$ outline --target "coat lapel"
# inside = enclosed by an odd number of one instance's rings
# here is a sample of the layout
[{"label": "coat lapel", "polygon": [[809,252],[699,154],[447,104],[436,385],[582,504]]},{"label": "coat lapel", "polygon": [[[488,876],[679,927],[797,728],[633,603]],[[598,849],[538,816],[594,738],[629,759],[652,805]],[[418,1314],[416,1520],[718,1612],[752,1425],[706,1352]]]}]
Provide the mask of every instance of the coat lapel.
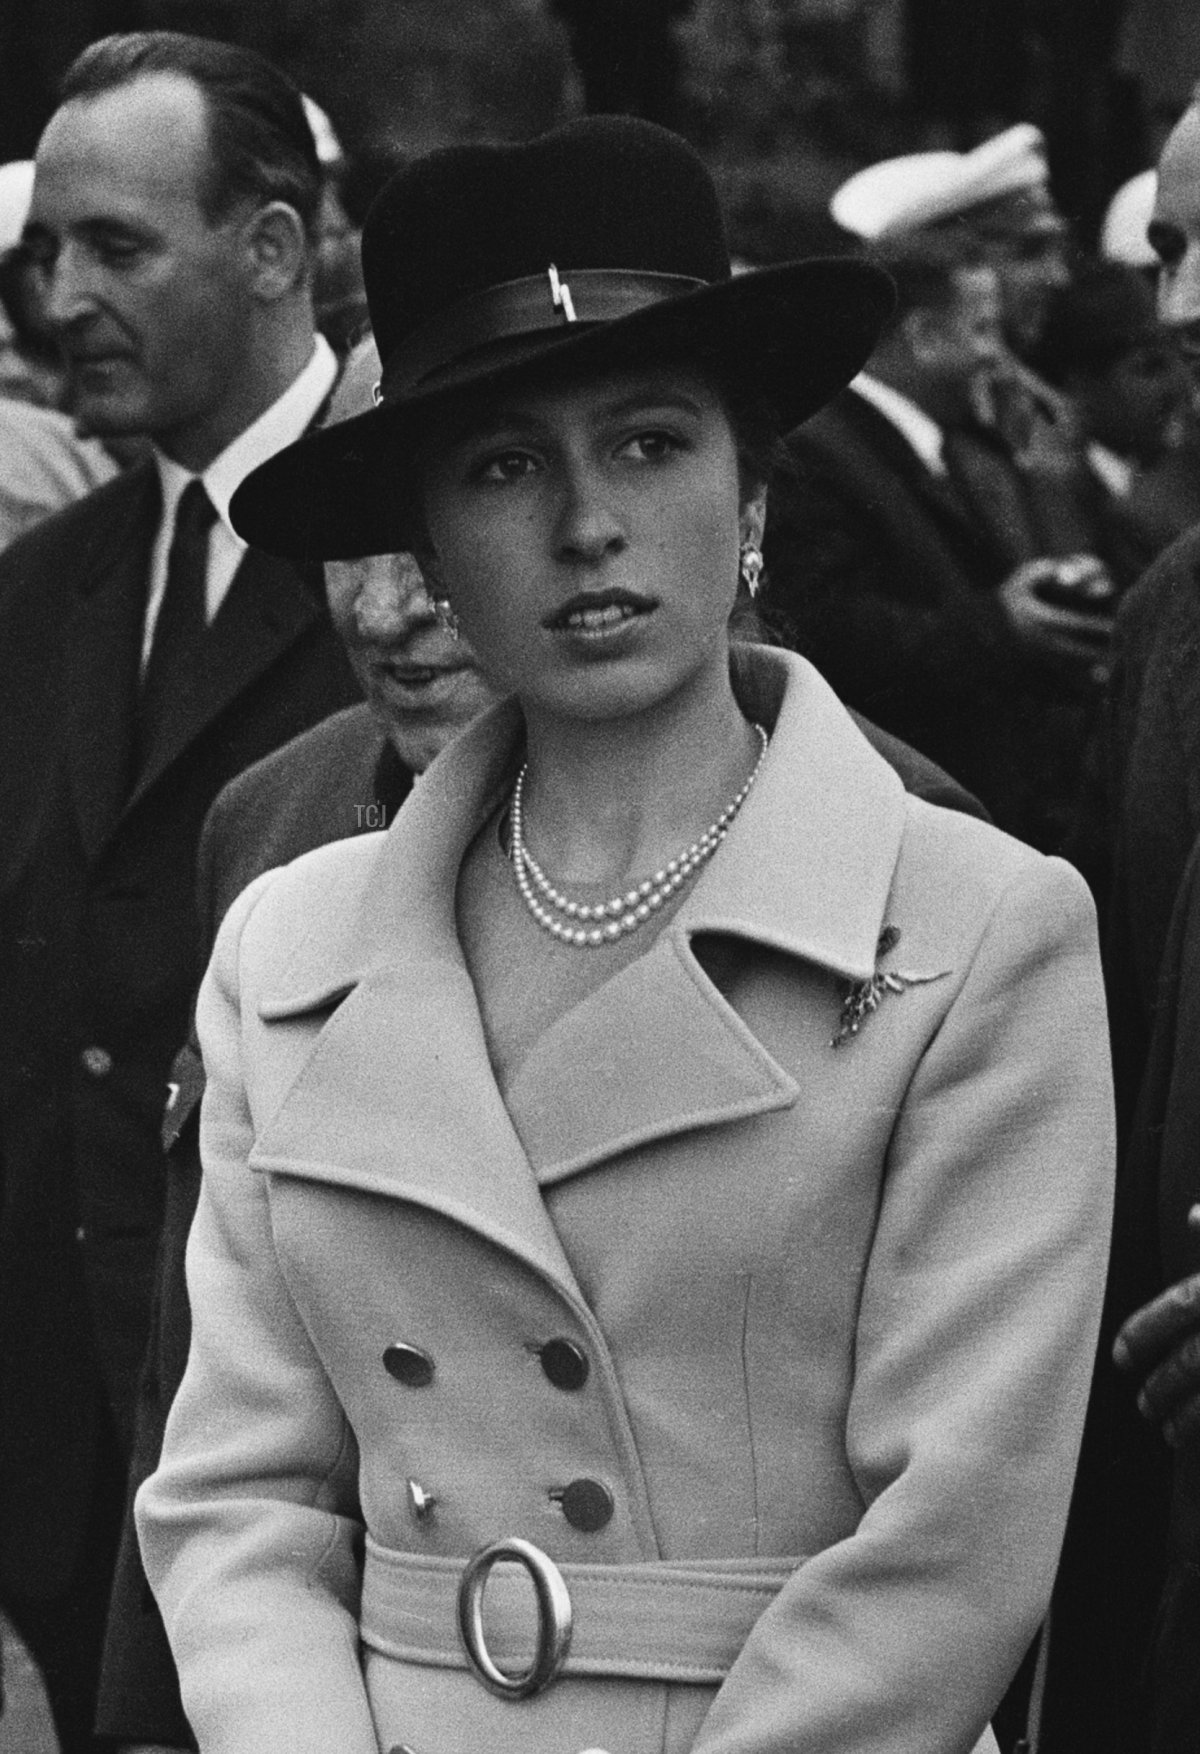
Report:
[{"label": "coat lapel", "polygon": [[291,564],[252,549],[246,551],[223,602],[205,638],[201,660],[191,689],[182,697],[130,799],[131,808],[220,714],[264,673],[321,614],[320,585],[309,585]]},{"label": "coat lapel", "polygon": [[1168,695],[1176,702],[1174,718],[1186,757],[1185,765],[1190,806],[1194,822],[1200,823],[1200,565],[1193,569],[1190,590],[1185,599],[1180,599],[1179,612],[1175,617],[1177,636],[1167,650],[1166,660],[1169,677]]},{"label": "coat lapel", "polygon": [[131,470],[122,485],[126,490],[120,511],[96,523],[96,548],[82,557],[83,579],[75,610],[63,641],[66,714],[65,745],[70,788],[87,858],[94,860],[121,814],[128,796],[132,755],[132,732],[150,557],[161,501],[157,471],[150,462]]},{"label": "coat lapel", "polygon": [[[485,1233],[579,1296],[537,1186],[650,1140],[789,1106],[798,1089],[703,972],[691,944],[704,933],[747,939],[861,980],[871,974],[904,821],[904,789],[812,668],[790,655],[758,649],[738,672],[738,691],[748,711],[777,727],[760,779],[727,840],[670,927],[648,953],[572,1011],[538,1044],[503,1100],[493,1076],[473,987],[459,948],[454,915],[456,876],[465,848],[510,784],[520,717],[509,703],[453,744],[413,789],[353,907],[336,901],[324,913],[345,918],[342,928],[315,927],[258,1008],[266,1028],[337,1006],[279,1108],[261,1130],[252,1161],[261,1169],[333,1180],[420,1203]],[[603,1067],[600,1081],[563,1076],[563,1065]]]},{"label": "coat lapel", "polygon": [[418,782],[381,847],[379,863],[344,929],[316,933],[301,945],[278,991],[263,995],[258,1012],[268,1027],[337,1005],[281,1106],[260,1133],[250,1162],[256,1168],[329,1180],[421,1204],[481,1232],[560,1286],[582,1310],[585,1306],[493,1076],[475,993],[459,947],[454,914],[457,872],[466,848],[507,782],[510,751],[519,734],[519,714],[505,705],[460,739]]}]

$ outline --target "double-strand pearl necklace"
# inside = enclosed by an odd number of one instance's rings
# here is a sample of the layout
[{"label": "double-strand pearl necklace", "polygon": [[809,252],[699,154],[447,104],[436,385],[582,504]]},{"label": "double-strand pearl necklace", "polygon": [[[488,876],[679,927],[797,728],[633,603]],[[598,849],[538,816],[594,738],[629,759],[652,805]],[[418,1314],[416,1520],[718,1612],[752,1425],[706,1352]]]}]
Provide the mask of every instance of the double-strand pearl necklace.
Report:
[{"label": "double-strand pearl necklace", "polygon": [[525,844],[523,829],[523,791],[528,764],[520,768],[510,805],[510,854],[519,891],[536,923],[560,941],[579,947],[596,947],[616,941],[644,924],[716,851],[755,783],[768,747],[768,735],[761,724],[752,725],[760,740],[760,752],[750,775],[734,799],[694,843],[626,894],[594,904],[575,902],[553,887]]}]

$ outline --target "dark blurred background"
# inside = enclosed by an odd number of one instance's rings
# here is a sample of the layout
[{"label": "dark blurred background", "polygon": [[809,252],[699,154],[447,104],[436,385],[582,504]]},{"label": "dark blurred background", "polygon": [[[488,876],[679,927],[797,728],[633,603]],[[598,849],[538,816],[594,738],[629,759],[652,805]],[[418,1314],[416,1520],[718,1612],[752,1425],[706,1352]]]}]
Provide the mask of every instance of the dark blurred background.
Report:
[{"label": "dark blurred background", "polygon": [[1115,186],[1151,161],[1200,72],[1200,7],[1195,0],[0,0],[0,161],[30,155],[53,103],[55,80],[84,43],[115,28],[178,28],[252,45],[285,66],[330,115],[370,194],[381,165],[434,144],[466,136],[524,137],[584,109],[632,110],[676,126],[705,151],[724,188],[740,253],[760,261],[826,243],[824,209],[830,191],[856,166],[893,153],[943,146],[966,148],[1015,119],[1037,121],[1047,134],[1057,194],[1087,240]]}]

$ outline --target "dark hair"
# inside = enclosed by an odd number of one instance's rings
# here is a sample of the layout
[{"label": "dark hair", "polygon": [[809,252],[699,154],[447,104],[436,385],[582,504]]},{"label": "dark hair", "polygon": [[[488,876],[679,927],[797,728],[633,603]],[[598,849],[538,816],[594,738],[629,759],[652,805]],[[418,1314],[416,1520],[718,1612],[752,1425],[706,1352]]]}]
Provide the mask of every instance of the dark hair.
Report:
[{"label": "dark hair", "polygon": [[1090,262],[1068,286],[1058,289],[1050,300],[1042,332],[1029,363],[1053,383],[1062,387],[1075,372],[1087,377],[1100,376],[1143,345],[1170,346],[1169,334],[1157,317],[1153,290],[1139,270],[1123,263],[1108,261]]},{"label": "dark hair", "polygon": [[86,48],[69,67],[59,89],[60,103],[93,98],[156,74],[176,74],[197,84],[204,97],[208,120],[209,172],[199,202],[210,223],[220,219],[242,198],[265,204],[281,200],[297,210],[308,236],[313,234],[321,195],[321,172],[314,140],[298,90],[281,71],[252,50],[166,30],[110,35]]},{"label": "dark hair", "polygon": [[986,268],[987,259],[981,248],[963,227],[954,227],[946,230],[930,231],[889,244],[879,244],[869,252],[868,259],[891,276],[897,288],[896,306],[883,335],[893,332],[912,311],[919,310],[945,311],[953,306],[958,296],[958,277],[962,272]]}]

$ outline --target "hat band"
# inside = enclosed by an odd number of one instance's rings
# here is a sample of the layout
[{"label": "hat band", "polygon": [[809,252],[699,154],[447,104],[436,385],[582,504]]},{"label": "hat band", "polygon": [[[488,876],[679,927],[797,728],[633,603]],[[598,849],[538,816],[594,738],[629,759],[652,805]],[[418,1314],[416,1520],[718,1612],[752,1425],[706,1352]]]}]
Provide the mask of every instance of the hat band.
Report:
[{"label": "hat band", "polygon": [[620,320],[642,309],[690,293],[711,283],[702,279],[673,274],[622,270],[583,270],[562,274],[551,264],[545,273],[497,285],[460,301],[413,333],[393,352],[384,369],[376,399],[384,403],[405,398],[430,377],[480,347],[517,336],[562,330],[576,323],[591,324]]}]

